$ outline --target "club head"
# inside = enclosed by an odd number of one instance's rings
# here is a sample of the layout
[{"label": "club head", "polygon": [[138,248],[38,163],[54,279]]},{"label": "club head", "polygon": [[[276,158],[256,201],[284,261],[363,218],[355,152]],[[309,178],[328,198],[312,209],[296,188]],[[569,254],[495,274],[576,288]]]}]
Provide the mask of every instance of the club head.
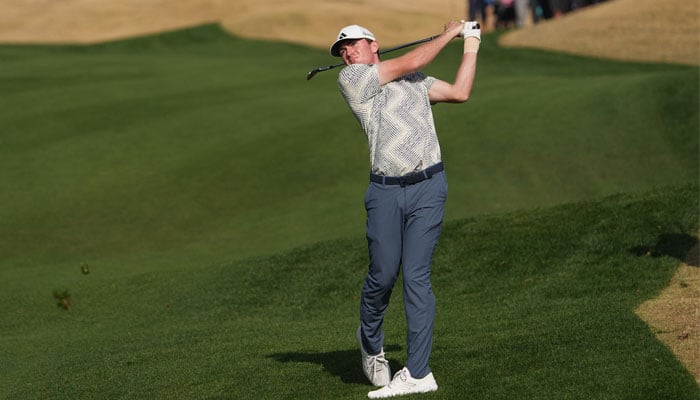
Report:
[{"label": "club head", "polygon": [[344,63],[339,63],[337,64],[320,67],[318,67],[311,71],[307,74],[307,80],[309,80],[319,72],[324,71],[325,71],[345,65]]},{"label": "club head", "polygon": [[312,70],[308,72],[307,77],[306,79],[309,80],[313,78],[319,71],[318,67],[317,69]]}]

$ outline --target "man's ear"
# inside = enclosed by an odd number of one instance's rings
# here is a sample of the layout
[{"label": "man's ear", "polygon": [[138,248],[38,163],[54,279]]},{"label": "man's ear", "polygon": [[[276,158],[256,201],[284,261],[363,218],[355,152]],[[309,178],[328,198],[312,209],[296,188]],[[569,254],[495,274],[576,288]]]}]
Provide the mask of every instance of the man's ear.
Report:
[{"label": "man's ear", "polygon": [[370,47],[373,53],[378,53],[379,49],[379,45],[377,41],[371,41],[370,43]]}]

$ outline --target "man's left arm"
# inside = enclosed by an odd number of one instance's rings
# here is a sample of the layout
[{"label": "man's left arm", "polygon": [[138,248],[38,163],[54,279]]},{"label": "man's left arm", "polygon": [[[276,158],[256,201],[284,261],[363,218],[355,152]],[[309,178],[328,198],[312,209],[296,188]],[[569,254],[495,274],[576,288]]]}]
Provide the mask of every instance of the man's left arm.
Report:
[{"label": "man's left arm", "polygon": [[466,25],[463,32],[464,40],[464,53],[453,84],[441,80],[437,80],[433,83],[428,92],[430,101],[433,104],[441,102],[454,103],[459,103],[466,102],[470,97],[476,72],[477,55],[480,43],[480,30],[477,24],[474,28]]}]

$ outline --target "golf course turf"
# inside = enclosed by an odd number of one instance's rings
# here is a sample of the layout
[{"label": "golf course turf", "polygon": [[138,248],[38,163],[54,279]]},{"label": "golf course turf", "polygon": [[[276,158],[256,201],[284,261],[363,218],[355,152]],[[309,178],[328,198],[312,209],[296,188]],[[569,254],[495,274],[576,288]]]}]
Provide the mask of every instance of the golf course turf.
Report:
[{"label": "golf course turf", "polygon": [[[213,25],[92,46],[0,46],[0,121],[0,179],[6,188],[0,195],[0,299],[4,306],[0,322],[0,397],[10,399],[215,398],[362,398],[370,388],[364,381],[354,340],[360,287],[367,264],[362,199],[367,180],[367,142],[337,90],[334,70],[305,81],[309,69],[330,63],[326,52],[304,46],[236,38]],[[698,68],[666,64],[623,63],[530,50],[500,48],[493,33],[482,47],[473,98],[465,105],[438,105],[434,110],[449,182],[447,221],[432,270],[438,309],[432,367],[441,390],[424,398],[555,399],[698,399],[697,382],[633,311],[664,288],[698,233]],[[397,288],[386,324],[388,356],[395,370],[405,361],[401,295]],[[425,72],[450,79],[462,51],[455,42]],[[672,251],[642,252],[668,237],[680,238]],[[54,294],[71,297],[69,307],[59,306]]]}]

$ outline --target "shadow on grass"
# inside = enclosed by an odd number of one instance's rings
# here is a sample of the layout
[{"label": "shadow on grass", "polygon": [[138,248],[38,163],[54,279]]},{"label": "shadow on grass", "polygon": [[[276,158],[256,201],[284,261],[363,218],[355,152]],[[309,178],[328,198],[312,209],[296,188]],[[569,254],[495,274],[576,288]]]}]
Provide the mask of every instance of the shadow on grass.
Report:
[{"label": "shadow on grass", "polygon": [[699,243],[698,238],[687,234],[661,234],[657,239],[656,243],[652,245],[635,246],[628,251],[638,256],[647,256],[656,257],[669,256],[677,259],[682,262],[694,267],[699,267],[700,262],[699,258],[698,247]]},{"label": "shadow on grass", "polygon": [[[332,375],[340,378],[343,383],[356,384],[367,384],[368,382],[362,371],[359,348],[350,350],[342,350],[326,352],[295,352],[277,353],[269,355],[268,357],[278,362],[285,363],[309,363],[321,365],[323,369]],[[401,347],[397,345],[390,345],[384,349],[388,352],[396,352],[401,350]],[[396,371],[401,368],[396,361],[389,359],[390,365],[392,371]]]}]

